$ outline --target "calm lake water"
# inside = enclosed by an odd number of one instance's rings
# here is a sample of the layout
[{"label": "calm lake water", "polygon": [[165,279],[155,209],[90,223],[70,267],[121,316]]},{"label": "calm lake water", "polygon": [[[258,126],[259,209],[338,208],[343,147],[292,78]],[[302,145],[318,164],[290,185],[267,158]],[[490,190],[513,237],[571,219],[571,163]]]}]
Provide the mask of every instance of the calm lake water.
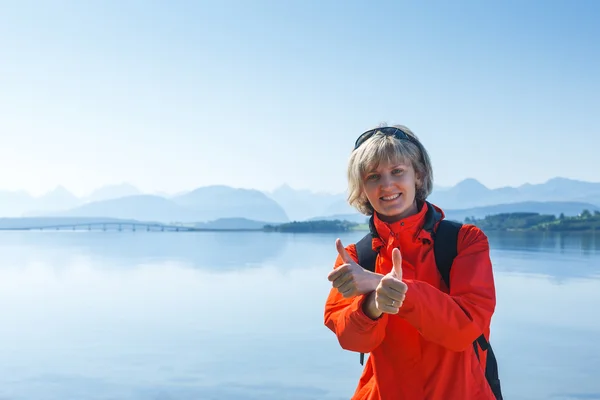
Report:
[{"label": "calm lake water", "polygon": [[[129,400],[214,399],[225,400],[350,399],[361,371],[357,354],[341,350],[333,334],[323,324],[323,307],[330,285],[326,278],[335,258],[335,235],[244,232],[224,233],[82,232],[1,232],[0,243],[0,400],[117,399]],[[492,341],[497,355],[506,399],[600,399],[600,235],[490,234],[499,301],[493,324]],[[341,235],[344,245],[358,240],[364,233]]]}]

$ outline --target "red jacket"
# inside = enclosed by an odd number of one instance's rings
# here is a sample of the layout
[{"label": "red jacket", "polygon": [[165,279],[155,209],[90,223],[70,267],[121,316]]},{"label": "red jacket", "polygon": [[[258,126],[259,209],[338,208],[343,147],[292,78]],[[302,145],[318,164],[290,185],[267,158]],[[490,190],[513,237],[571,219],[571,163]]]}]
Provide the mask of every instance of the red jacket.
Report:
[{"label": "red jacket", "polygon": [[[375,272],[386,275],[392,268],[391,250],[396,246],[401,250],[402,258],[403,280],[408,287],[405,300],[398,314],[385,314],[377,320],[372,320],[362,312],[362,303],[367,295],[346,299],[333,288],[327,298],[324,315],[325,325],[335,333],[342,348],[357,352],[370,353],[352,400],[493,400],[494,396],[486,380],[484,370],[486,353],[480,351],[481,363],[478,359],[471,343],[483,333],[489,340],[489,327],[496,301],[494,281],[487,237],[476,226],[464,224],[458,236],[458,254],[451,270],[451,292],[449,293],[436,267],[431,235],[422,228],[427,207],[426,202],[419,213],[392,224],[386,224],[374,216],[374,224],[380,238],[373,239],[373,249],[380,249]],[[351,257],[358,262],[355,245],[351,244],[346,248]],[[339,255],[334,267],[343,264]]]}]

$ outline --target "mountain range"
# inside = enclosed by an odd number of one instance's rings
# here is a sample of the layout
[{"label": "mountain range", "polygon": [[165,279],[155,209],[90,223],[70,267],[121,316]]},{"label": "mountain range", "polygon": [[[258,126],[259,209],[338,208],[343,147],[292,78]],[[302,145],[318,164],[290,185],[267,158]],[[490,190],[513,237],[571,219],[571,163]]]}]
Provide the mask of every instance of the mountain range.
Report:
[{"label": "mountain range", "polygon": [[516,203],[534,201],[583,202],[600,206],[600,183],[588,182],[556,177],[542,184],[526,184],[516,187],[505,187],[494,189],[490,189],[474,179],[465,179],[453,187],[434,190],[429,199],[434,203],[446,208],[466,208],[486,206],[497,204]]},{"label": "mountain range", "polygon": [[[235,227],[236,223],[255,226],[257,222],[264,223],[279,223],[293,220],[344,219],[363,222],[366,218],[347,204],[345,193],[317,193],[307,190],[299,190],[284,185],[271,192],[248,189],[242,189],[221,185],[207,186],[174,195],[143,193],[131,184],[122,184],[103,187],[84,197],[77,197],[63,187],[58,187],[42,196],[34,197],[23,191],[14,192],[0,191],[0,217],[54,217],[116,218],[169,223],[194,223],[202,225],[218,220],[227,220],[228,227]],[[516,187],[490,189],[475,179],[466,179],[451,187],[436,187],[428,200],[443,208],[449,218],[459,220],[469,217],[478,217],[501,212],[531,211],[552,214],[578,215],[583,209],[600,210],[600,183],[580,181],[564,178],[554,178],[542,184],[526,184]]]}]

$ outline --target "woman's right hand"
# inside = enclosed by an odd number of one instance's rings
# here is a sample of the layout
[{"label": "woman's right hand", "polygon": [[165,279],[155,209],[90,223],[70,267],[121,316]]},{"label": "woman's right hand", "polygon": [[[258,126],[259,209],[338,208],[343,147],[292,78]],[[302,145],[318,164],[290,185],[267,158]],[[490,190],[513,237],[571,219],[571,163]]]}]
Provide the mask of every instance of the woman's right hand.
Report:
[{"label": "woman's right hand", "polygon": [[337,290],[346,298],[368,293],[375,291],[384,275],[382,275],[366,270],[353,260],[347,252],[342,244],[340,239],[336,239],[336,248],[341,258],[344,263],[329,273],[328,279]]}]

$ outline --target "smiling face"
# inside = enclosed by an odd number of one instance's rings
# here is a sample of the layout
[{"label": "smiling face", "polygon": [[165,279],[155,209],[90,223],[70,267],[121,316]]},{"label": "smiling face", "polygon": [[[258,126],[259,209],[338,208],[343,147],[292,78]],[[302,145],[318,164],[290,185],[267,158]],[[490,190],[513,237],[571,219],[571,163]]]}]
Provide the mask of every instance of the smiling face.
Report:
[{"label": "smiling face", "polygon": [[411,140],[401,139],[378,132],[368,139],[351,153],[348,165],[348,203],[362,213],[369,216],[376,212],[381,219],[391,222],[401,219],[418,212],[417,204],[426,200],[431,191],[433,184],[433,173],[430,159],[426,150],[411,131],[407,128],[399,126],[405,132],[411,136]]},{"label": "smiling face", "polygon": [[387,222],[394,222],[414,214],[418,211],[416,199],[416,188],[420,185],[420,181],[410,161],[396,160],[385,160],[373,168],[366,171],[363,178],[363,193],[373,208],[378,214],[381,219]]}]

